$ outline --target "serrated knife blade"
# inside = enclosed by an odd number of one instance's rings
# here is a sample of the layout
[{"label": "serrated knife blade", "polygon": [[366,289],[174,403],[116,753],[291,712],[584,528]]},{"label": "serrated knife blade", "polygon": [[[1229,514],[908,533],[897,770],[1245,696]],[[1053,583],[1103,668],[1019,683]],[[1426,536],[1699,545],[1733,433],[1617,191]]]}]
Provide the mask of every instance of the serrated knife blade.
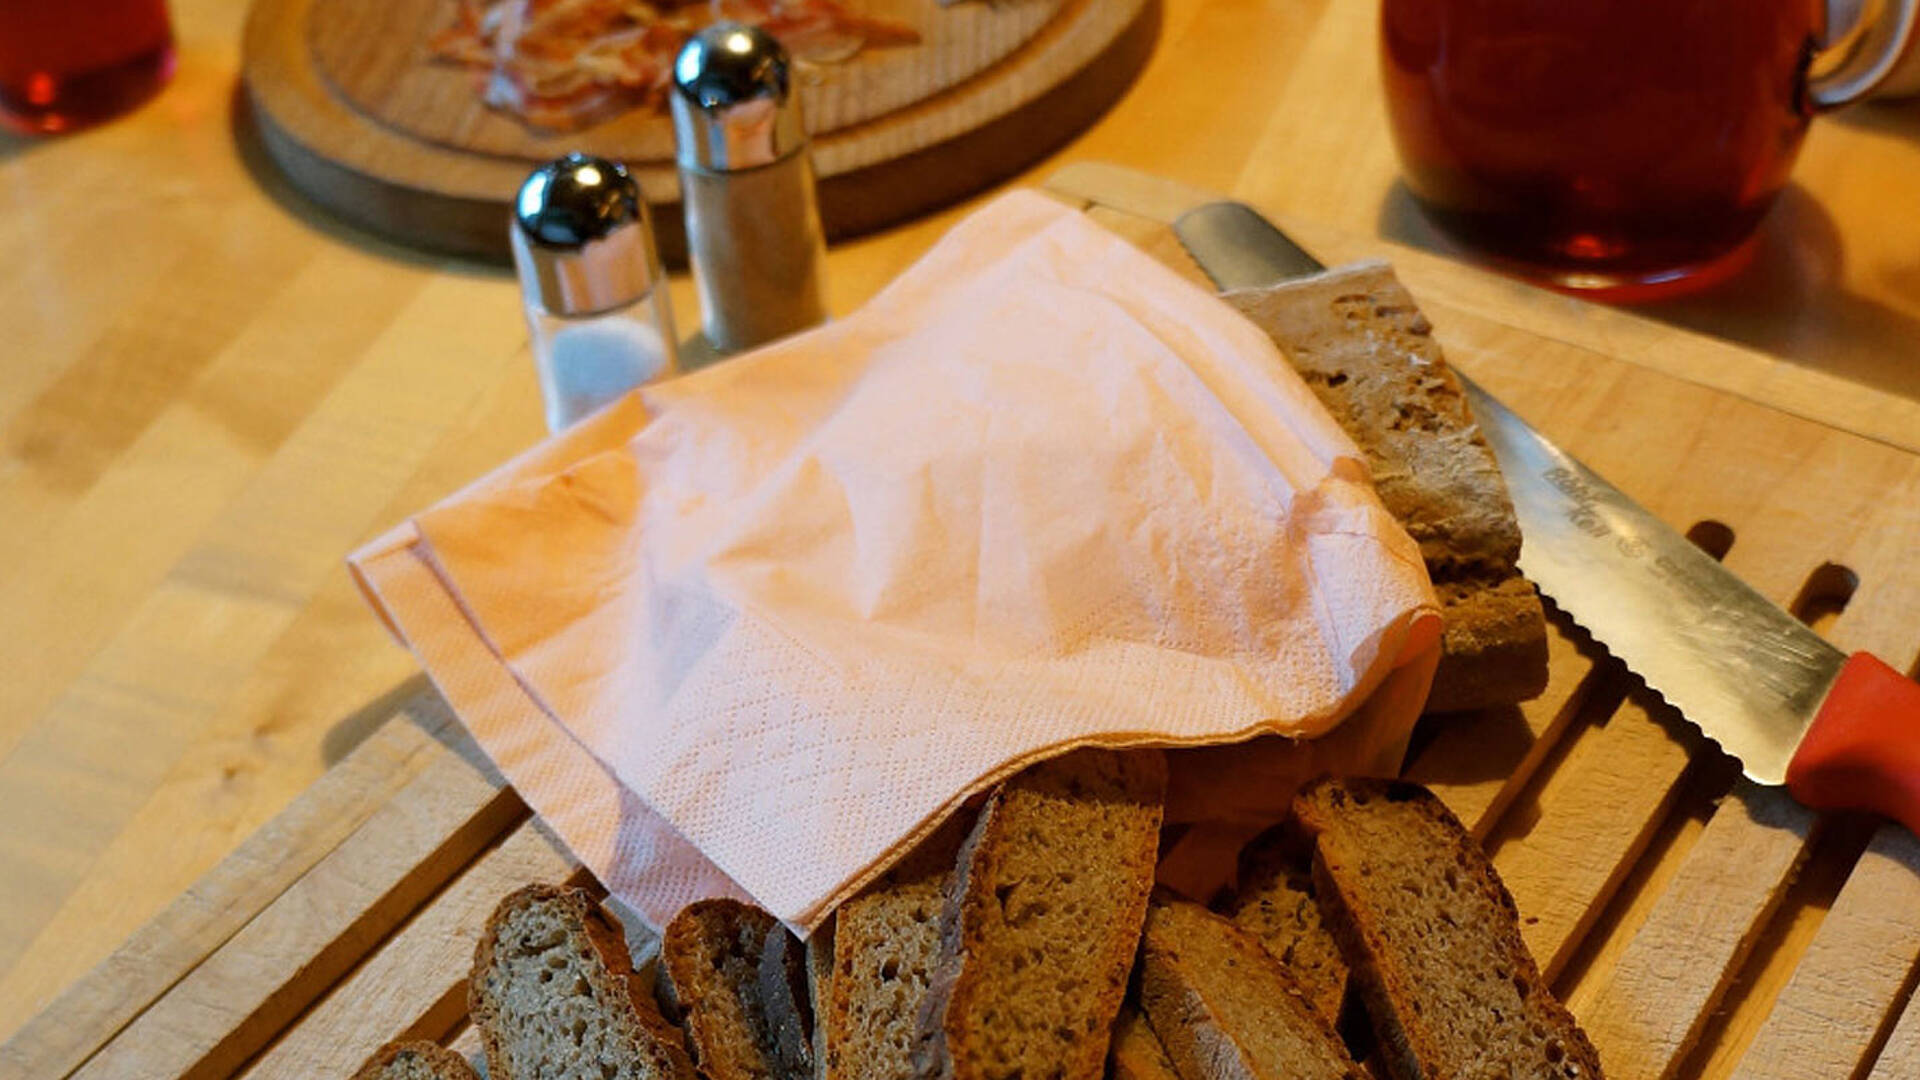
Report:
[{"label": "serrated knife blade", "polygon": [[[1755,590],[1671,527],[1542,435],[1481,387],[1461,375],[1473,413],[1503,470],[1523,536],[1520,569],[1538,588],[1695,725],[1740,760],[1746,775],[1763,784],[1787,784],[1798,799],[1820,809],[1867,809],[1888,815],[1920,834],[1920,687],[1868,653],[1846,655]],[[1194,207],[1174,220],[1175,234],[1222,290],[1269,286],[1323,267],[1250,207],[1229,200]]]},{"label": "serrated knife blade", "polygon": [[1741,762],[1746,775],[1762,784],[1784,784],[1789,763],[1817,707],[1837,678],[1848,657],[1723,567],[1717,560],[1540,434],[1466,376],[1460,375],[1476,420],[1500,463],[1523,535],[1520,570],[1650,686]]}]

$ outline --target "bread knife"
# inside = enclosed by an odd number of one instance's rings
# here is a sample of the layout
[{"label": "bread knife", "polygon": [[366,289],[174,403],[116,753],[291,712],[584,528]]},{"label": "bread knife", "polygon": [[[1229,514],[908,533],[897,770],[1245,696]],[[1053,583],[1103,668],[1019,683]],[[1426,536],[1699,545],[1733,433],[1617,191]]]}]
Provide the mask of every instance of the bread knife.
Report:
[{"label": "bread knife", "polygon": [[[1920,686],[1867,652],[1843,653],[1546,437],[1457,370],[1478,424],[1494,451],[1511,493],[1524,541],[1518,567],[1541,591],[1686,718],[1740,761],[1745,775],[1762,784],[1786,786],[1796,799],[1817,810],[1858,809],[1885,814],[1920,835]],[[1249,206],[1221,200],[1198,206],[1175,218],[1173,229],[1187,251],[1222,291],[1274,285],[1325,268]]]}]

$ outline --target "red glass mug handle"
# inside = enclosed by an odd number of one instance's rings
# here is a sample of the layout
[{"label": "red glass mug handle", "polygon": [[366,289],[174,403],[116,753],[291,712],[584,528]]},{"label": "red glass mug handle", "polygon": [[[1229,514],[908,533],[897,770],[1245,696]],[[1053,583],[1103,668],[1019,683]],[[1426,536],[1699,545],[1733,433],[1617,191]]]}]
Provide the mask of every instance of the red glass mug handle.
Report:
[{"label": "red glass mug handle", "polygon": [[[1826,0],[1829,43],[1814,55],[1808,79],[1808,99],[1816,109],[1824,111],[1847,105],[1873,91],[1893,73],[1916,36],[1916,23],[1920,21],[1920,0]],[[1845,26],[1845,30],[1834,32],[1836,26]]]}]

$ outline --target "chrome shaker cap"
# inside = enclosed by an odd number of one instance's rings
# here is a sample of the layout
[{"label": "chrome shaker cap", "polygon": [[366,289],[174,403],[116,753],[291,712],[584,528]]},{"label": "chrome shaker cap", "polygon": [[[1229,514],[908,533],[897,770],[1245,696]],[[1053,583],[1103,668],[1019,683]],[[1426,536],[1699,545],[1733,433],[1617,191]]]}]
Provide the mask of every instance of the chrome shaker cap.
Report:
[{"label": "chrome shaker cap", "polygon": [[731,22],[716,22],[696,33],[679,52],[673,68],[673,91],[669,94],[680,166],[709,171],[735,171],[770,164],[803,147],[806,137],[797,93],[792,85],[790,57],[777,40],[759,28]]},{"label": "chrome shaker cap", "polygon": [[509,233],[522,290],[544,310],[561,315],[586,315],[622,307],[647,295],[663,277],[644,200],[628,170],[617,163],[573,152],[538,168],[525,180],[515,199]]}]

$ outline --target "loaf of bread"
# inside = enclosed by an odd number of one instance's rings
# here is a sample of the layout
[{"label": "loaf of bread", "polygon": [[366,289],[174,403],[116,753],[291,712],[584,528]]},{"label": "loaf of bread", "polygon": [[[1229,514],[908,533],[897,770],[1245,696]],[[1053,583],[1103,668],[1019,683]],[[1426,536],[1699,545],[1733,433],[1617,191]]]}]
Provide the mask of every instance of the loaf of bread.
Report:
[{"label": "loaf of bread", "polygon": [[1224,912],[1237,927],[1253,936],[1287,971],[1326,1023],[1338,1025],[1348,979],[1347,967],[1332,936],[1323,921],[1312,883],[1311,849],[1285,827],[1275,827],[1257,837],[1240,854],[1237,887],[1224,905]]},{"label": "loaf of bread", "polygon": [[1427,711],[1444,712],[1511,704],[1537,696],[1546,686],[1545,623],[1538,597],[1516,568],[1521,538],[1501,473],[1469,410],[1464,394],[1415,302],[1386,265],[1373,262],[1267,288],[1232,291],[1222,297],[1265,331],[1368,459],[1380,499],[1419,545],[1445,616],[1442,656]]},{"label": "loaf of bread", "polygon": [[1602,1074],[1595,1050],[1572,1016],[1546,986],[1521,936],[1516,907],[1484,853],[1439,799],[1417,784],[1385,780],[1323,779],[1304,788],[1295,801],[1299,823],[1315,840],[1315,889],[1373,1024],[1382,1060],[1397,1080],[1428,1080],[1439,1077],[1500,1076],[1523,1080],[1597,1080]]},{"label": "loaf of bread", "polygon": [[697,1071],[708,1080],[805,1080],[806,1073],[788,1074],[780,1068],[774,1030],[762,997],[761,963],[769,934],[782,926],[765,910],[733,899],[717,898],[690,903],[673,918],[662,935],[660,957],[666,995],[684,1029]]},{"label": "loaf of bread", "polygon": [[1140,994],[1142,1008],[1181,1080],[1366,1080],[1329,1023],[1322,1018],[1283,967],[1258,942],[1226,920],[1189,901],[1162,896],[1149,905],[1142,942]]},{"label": "loaf of bread", "polygon": [[1111,1032],[1133,963],[1156,859],[1165,785],[1165,759],[1157,752],[1084,749],[1033,766],[1005,782],[990,796],[961,851],[942,921],[941,952],[916,1034],[915,1065],[922,1080],[1004,1080],[1015,1077],[1097,1080],[1103,1073]]},{"label": "loaf of bread", "polygon": [[825,1080],[907,1080],[915,1074],[913,1055],[917,1025],[940,952],[942,914],[968,819],[958,813],[857,896],[842,904],[834,918],[831,945],[832,964],[819,1010]]},{"label": "loaf of bread", "polygon": [[544,1080],[565,1076],[587,1076],[602,1080],[694,1080],[695,1073],[680,1034],[658,1013],[644,980],[634,974],[631,957],[619,928],[583,890],[536,883],[509,894],[497,907],[479,939],[469,989],[469,1011],[484,1046],[489,1080]]},{"label": "loaf of bread", "polygon": [[465,1058],[432,1042],[420,1041],[390,1042],[382,1047],[354,1074],[353,1080],[480,1080],[479,1076]]}]

